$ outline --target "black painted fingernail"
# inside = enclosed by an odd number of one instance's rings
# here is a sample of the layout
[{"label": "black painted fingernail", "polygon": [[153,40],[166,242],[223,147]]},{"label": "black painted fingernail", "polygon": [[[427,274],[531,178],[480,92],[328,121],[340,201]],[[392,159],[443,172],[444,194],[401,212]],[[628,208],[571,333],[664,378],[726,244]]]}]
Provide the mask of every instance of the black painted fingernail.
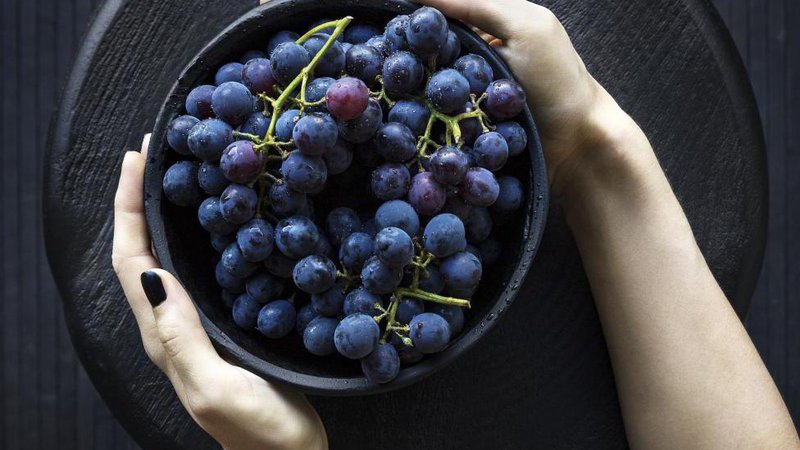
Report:
[{"label": "black painted fingernail", "polygon": [[141,274],[141,283],[146,296],[154,309],[166,300],[166,293],[161,279],[159,275],[152,271],[146,271]]}]

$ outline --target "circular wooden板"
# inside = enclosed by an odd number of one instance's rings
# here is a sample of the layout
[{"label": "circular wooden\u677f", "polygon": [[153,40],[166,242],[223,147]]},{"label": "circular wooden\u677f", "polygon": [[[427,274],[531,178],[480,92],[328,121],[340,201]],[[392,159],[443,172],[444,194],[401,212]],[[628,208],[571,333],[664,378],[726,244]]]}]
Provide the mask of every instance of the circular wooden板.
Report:
[{"label": "circular wooden\u677f", "polygon": [[[156,115],[176,76],[203,45],[237,17],[257,5],[255,0],[214,0],[195,2],[172,0],[108,0],[96,15],[53,121],[44,190],[45,232],[51,265],[63,297],[67,321],[76,349],[97,389],[126,428],[144,448],[218,448],[185,414],[165,377],[146,359],[134,321],[110,265],[113,196],[123,151],[138,148],[142,135],[151,130]],[[422,383],[388,394],[367,397],[311,399],[325,422],[333,449],[390,448],[394,449],[445,448],[625,448],[626,442],[607,352],[579,255],[556,201],[551,208],[547,229],[536,260],[514,306],[488,336],[460,360]],[[705,257],[740,316],[745,314],[763,256],[767,201],[764,145],[754,99],[743,66],[722,21],[709,3],[699,0],[587,0],[582,2],[542,1],[561,18],[590,70],[646,131],[686,212]]]}]

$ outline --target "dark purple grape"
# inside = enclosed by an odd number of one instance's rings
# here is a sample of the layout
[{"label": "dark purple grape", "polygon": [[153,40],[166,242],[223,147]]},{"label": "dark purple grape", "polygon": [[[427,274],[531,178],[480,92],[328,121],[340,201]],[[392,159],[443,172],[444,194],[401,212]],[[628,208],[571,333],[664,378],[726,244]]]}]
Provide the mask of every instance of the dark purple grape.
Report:
[{"label": "dark purple grape", "polygon": [[429,216],[436,215],[442,208],[446,200],[446,192],[444,187],[436,181],[431,172],[424,172],[416,175],[412,178],[411,185],[409,189],[408,198],[409,202],[419,214]]},{"label": "dark purple grape", "polygon": [[330,317],[335,317],[341,314],[343,310],[343,306],[345,299],[344,286],[340,283],[320,293],[313,294],[311,297],[311,301],[314,309],[322,315]]},{"label": "dark purple grape", "polygon": [[242,124],[253,111],[254,99],[247,87],[240,83],[231,81],[223,83],[216,88],[212,96],[212,108],[214,112],[219,119],[223,120],[232,126],[236,126]]},{"label": "dark purple grape", "polygon": [[346,56],[348,52],[353,46],[353,44],[347,42],[343,42],[341,43],[343,51],[345,53],[345,57]]},{"label": "dark purple grape", "polygon": [[294,307],[289,301],[283,300],[275,300],[263,306],[258,315],[257,326],[258,331],[265,336],[272,339],[278,339],[284,337],[289,334],[296,324],[296,312]]},{"label": "dark purple grape", "polygon": [[470,98],[469,85],[468,81],[457,71],[453,69],[443,69],[433,74],[428,82],[425,90],[425,94],[428,99],[438,111],[447,114],[451,114],[459,112]]},{"label": "dark purple grape", "polygon": [[385,264],[390,267],[397,268],[403,268],[412,262],[414,254],[414,246],[410,236],[401,229],[394,227],[390,227],[382,229],[378,232],[375,238],[375,255]]},{"label": "dark purple grape", "polygon": [[334,246],[339,247],[343,240],[351,234],[361,229],[361,223],[360,219],[355,211],[349,208],[343,207],[338,207],[329,212],[326,222],[327,232]]},{"label": "dark purple grape", "polygon": [[493,174],[485,168],[478,167],[476,168],[470,168],[460,186],[460,194],[466,201],[475,206],[487,207],[492,205],[496,200],[499,194],[499,186]]},{"label": "dark purple grape", "polygon": [[241,58],[239,62],[244,65],[253,59],[266,58],[268,57],[267,53],[259,50],[250,50],[245,52]]},{"label": "dark purple grape", "polygon": [[366,314],[371,316],[378,315],[382,312],[374,306],[378,303],[381,307],[385,306],[384,302],[380,297],[369,292],[363,287],[359,287],[347,294],[343,306],[344,315],[347,316],[358,313]]},{"label": "dark purple grape", "polygon": [[[330,77],[321,77],[313,79],[309,82],[306,88],[306,101],[312,103],[318,102],[324,100],[328,89],[336,80]],[[306,107],[305,112],[307,113],[320,112],[326,112],[327,108],[323,105],[313,106]]]},{"label": "dark purple grape", "polygon": [[410,365],[418,362],[423,359],[424,355],[412,345],[405,345],[400,337],[393,333],[390,339],[390,343],[394,346],[398,353],[399,358],[402,364]]},{"label": "dark purple grape", "polygon": [[494,172],[499,170],[504,167],[507,161],[509,153],[508,145],[503,136],[496,132],[489,132],[479,136],[476,140],[473,147],[473,154],[477,165]]},{"label": "dark purple grape", "polygon": [[448,196],[448,197],[442,210],[443,213],[449,213],[455,215],[465,223],[468,219],[470,212],[473,207],[459,196],[458,195]]},{"label": "dark purple grape", "polygon": [[[297,332],[302,336],[310,323],[315,319],[320,316],[316,311],[311,304],[306,304],[297,311],[296,328]],[[333,347],[332,343],[332,339],[333,331],[331,331],[331,347]],[[333,327],[335,330],[335,323]]]},{"label": "dark purple grape", "polygon": [[354,232],[345,238],[339,248],[339,259],[343,267],[349,272],[356,273],[360,272],[366,260],[374,254],[374,238],[368,234],[361,232]]},{"label": "dark purple grape", "polygon": [[241,184],[248,183],[256,179],[262,172],[264,165],[264,159],[261,153],[255,149],[252,141],[244,140],[240,140],[231,144],[224,150],[220,160],[220,167],[227,178],[233,182]]},{"label": "dark purple grape", "polygon": [[361,44],[369,40],[371,37],[382,34],[382,30],[375,25],[368,23],[353,23],[348,26],[344,33],[344,41],[354,44]]},{"label": "dark purple grape", "polygon": [[232,143],[234,139],[232,127],[224,121],[217,119],[206,119],[197,124],[190,130],[187,141],[189,148],[194,155],[199,158],[206,161],[218,161],[226,147]]},{"label": "dark purple grape", "polygon": [[327,169],[323,160],[317,156],[308,156],[298,151],[293,151],[283,162],[280,169],[285,181],[290,188],[298,192],[312,194],[321,192],[324,187],[327,180]]},{"label": "dark purple grape", "polygon": [[336,348],[340,354],[350,359],[360,359],[370,354],[377,345],[380,335],[380,329],[378,325],[372,317],[364,314],[355,314],[346,317],[340,322],[335,331],[334,337],[334,341]]},{"label": "dark purple grape", "polygon": [[407,51],[399,51],[386,58],[383,68],[383,81],[387,92],[398,95],[409,94],[416,92],[421,84],[425,76],[425,69],[421,60],[413,54]]},{"label": "dark purple grape", "polygon": [[373,171],[371,177],[371,189],[376,198],[386,201],[403,198],[407,193],[410,186],[411,178],[408,168],[404,164],[388,162],[380,166]]},{"label": "dark purple grape", "polygon": [[338,130],[336,122],[327,114],[314,113],[309,115],[302,116],[295,125],[293,132],[293,140],[299,151],[303,154],[309,156],[320,156],[335,145],[338,135]]},{"label": "dark purple grape", "polygon": [[274,87],[277,81],[273,75],[270,60],[265,58],[256,58],[247,62],[242,69],[242,82],[250,91],[254,95],[262,93],[269,95],[274,95]]},{"label": "dark purple grape", "polygon": [[267,194],[270,206],[275,213],[281,216],[291,216],[297,214],[306,205],[307,195],[293,190],[284,182],[276,182],[271,185]]},{"label": "dark purple grape", "polygon": [[339,324],[338,320],[334,318],[319,316],[310,321],[303,331],[303,343],[305,348],[312,354],[318,356],[327,356],[333,354],[336,350],[334,342],[334,336],[336,329]]},{"label": "dark purple grape", "polygon": [[221,287],[235,294],[240,294],[245,292],[245,282],[243,278],[236,277],[227,271],[220,260],[215,267],[215,279]]},{"label": "dark purple grape", "polygon": [[479,249],[481,256],[482,263],[486,265],[491,265],[498,261],[501,255],[503,248],[502,243],[496,239],[490,237],[479,244]]},{"label": "dark purple grape", "polygon": [[237,224],[242,224],[248,221],[255,215],[258,204],[258,197],[255,191],[251,188],[247,186],[239,184],[230,184],[223,192],[220,198],[220,209],[224,218],[229,222]]},{"label": "dark purple grape", "polygon": [[[338,77],[345,68],[345,54],[340,42],[334,41],[329,47],[325,54],[321,58],[314,69],[314,73],[318,76],[327,76]],[[330,38],[330,34],[321,33],[317,33],[304,42],[303,46],[311,57],[313,59]]]},{"label": "dark purple grape", "polygon": [[248,294],[258,301],[263,304],[275,299],[282,294],[284,287],[283,281],[276,277],[268,273],[263,269],[247,279],[245,287]]},{"label": "dark purple grape", "polygon": [[375,216],[375,220],[378,230],[390,227],[396,227],[401,229],[406,232],[409,236],[415,236],[419,230],[420,222],[417,213],[411,205],[401,200],[392,200],[381,205],[378,209]]},{"label": "dark purple grape", "polygon": [[213,93],[216,88],[211,85],[203,85],[193,88],[188,94],[185,102],[185,106],[187,113],[201,120],[213,117],[213,111],[211,105]]},{"label": "dark purple grape", "polygon": [[457,306],[435,304],[431,306],[428,312],[436,314],[444,318],[448,324],[450,332],[450,339],[452,339],[462,331],[464,323],[464,313],[463,309]]},{"label": "dark purple grape", "polygon": [[399,50],[407,48],[408,44],[406,37],[406,29],[410,20],[410,16],[406,15],[400,15],[402,16],[397,16],[390,20],[386,26],[384,33],[385,39],[391,43],[392,48]]},{"label": "dark purple grape", "polygon": [[236,62],[233,62],[222,65],[215,74],[215,84],[218,86],[228,82],[233,82],[242,83],[242,74],[243,64]]},{"label": "dark purple grape", "polygon": [[340,120],[350,120],[355,119],[361,116],[367,108],[370,97],[369,91],[365,83],[358,78],[348,77],[338,79],[327,88],[326,101],[326,105],[332,116]]},{"label": "dark purple grape", "polygon": [[279,142],[287,142],[292,139],[293,131],[295,125],[300,115],[300,111],[297,109],[292,109],[282,112],[276,123],[275,132],[275,139]]},{"label": "dark purple grape", "polygon": [[263,261],[269,256],[273,249],[274,241],[274,229],[266,220],[258,218],[254,218],[243,225],[237,232],[237,243],[245,259],[252,262],[259,262]]},{"label": "dark purple grape", "polygon": [[327,258],[335,261],[337,254],[328,238],[326,237],[324,233],[320,233],[320,238],[315,249],[314,254],[317,255],[327,257]]},{"label": "dark purple grape", "polygon": [[414,135],[420,136],[424,134],[431,114],[427,107],[417,100],[399,100],[389,112],[388,121],[401,123],[405,125],[411,130]]},{"label": "dark purple grape", "polygon": [[188,145],[188,136],[191,129],[200,122],[197,118],[190,115],[182,115],[184,116],[179,116],[172,120],[168,126],[166,135],[169,146],[176,152],[183,155],[191,155],[192,153]]},{"label": "dark purple grape", "polygon": [[270,56],[277,46],[281,44],[286,42],[290,43],[294,43],[301,36],[297,33],[292,31],[288,31],[284,30],[277,33],[272,36],[268,42],[267,47],[267,54]]},{"label": "dark purple grape", "polygon": [[248,261],[244,256],[237,243],[231,243],[223,252],[221,258],[222,265],[225,270],[235,277],[244,279],[254,273],[258,267],[255,263]]},{"label": "dark purple grape", "polygon": [[270,118],[264,115],[262,111],[254,111],[238,129],[239,132],[255,135],[262,139],[266,136],[270,123]]},{"label": "dark purple grape", "polygon": [[481,56],[473,54],[468,54],[457,59],[453,65],[453,68],[463,75],[470,85],[470,92],[478,96],[485,92],[489,84],[494,78],[493,70],[486,60]]},{"label": "dark purple grape", "polygon": [[269,273],[280,278],[291,278],[294,266],[297,261],[284,255],[284,254],[279,251],[273,251],[267,259],[264,265]]},{"label": "dark purple grape", "polygon": [[447,39],[449,29],[446,18],[440,11],[430,7],[422,7],[411,14],[410,18],[405,31],[405,36],[410,48],[418,55],[424,58],[428,58],[437,55]]},{"label": "dark purple grape", "polygon": [[418,350],[425,354],[438,353],[445,349],[449,343],[451,333],[447,321],[442,317],[433,313],[424,313],[415,317],[409,325],[410,327],[409,336]]},{"label": "dark purple grape", "polygon": [[413,158],[416,154],[416,137],[408,127],[403,124],[395,122],[391,122],[384,125],[377,131],[376,138],[376,144],[378,151],[386,160],[394,162],[406,162]]},{"label": "dark purple grape", "polygon": [[447,37],[436,58],[436,63],[437,67],[446,67],[451,65],[461,53],[461,41],[453,31],[448,31]]},{"label": "dark purple grape", "polygon": [[381,384],[388,383],[395,379],[399,373],[400,369],[400,360],[397,350],[390,344],[378,344],[370,354],[361,360],[361,365],[362,371],[367,379],[372,383]]},{"label": "dark purple grape", "polygon": [[476,256],[471,253],[464,251],[455,254],[445,259],[441,262],[440,269],[445,282],[445,290],[449,295],[461,298],[470,298],[476,289],[480,281],[482,274],[482,266],[480,260]]},{"label": "dark purple grape", "polygon": [[522,206],[525,196],[523,184],[517,178],[510,176],[503,176],[498,179],[499,193],[497,200],[491,207],[492,211],[501,214],[510,214],[519,210]]},{"label": "dark purple grape", "polygon": [[424,271],[420,275],[419,288],[427,292],[438,294],[444,290],[444,281],[437,266],[431,264],[426,267],[427,277]]},{"label": "dark purple grape", "polygon": [[384,62],[384,57],[381,52],[371,46],[363,44],[353,45],[346,53],[346,70],[348,74],[361,80],[370,87],[376,87],[376,77],[382,73]]},{"label": "dark purple grape", "polygon": [[189,206],[197,204],[203,199],[205,195],[200,187],[198,180],[198,174],[199,164],[189,161],[179,161],[170,167],[166,172],[163,179],[163,190],[166,197],[171,203],[180,206]]},{"label": "dark purple grape", "polygon": [[[212,246],[217,252],[222,253],[228,245],[235,241],[235,235],[231,234],[218,234],[211,232],[210,235],[210,239]],[[218,204],[217,207],[218,210]]]},{"label": "dark purple grape", "polygon": [[378,35],[380,36],[375,36],[369,39],[365,44],[374,48],[380,52],[384,57],[386,57],[393,53],[396,49],[393,48],[393,43],[387,40],[383,35]]},{"label": "dark purple grape", "polygon": [[224,219],[220,206],[220,199],[217,197],[209,197],[200,204],[198,211],[198,218],[201,225],[206,231],[223,235],[227,235],[233,233],[237,230],[237,225],[229,222]]},{"label": "dark purple grape", "polygon": [[483,104],[486,112],[492,116],[499,119],[509,119],[516,116],[521,113],[525,105],[526,99],[525,93],[521,85],[513,80],[505,79],[493,81],[486,89],[487,96],[486,100]]},{"label": "dark purple grape", "polygon": [[351,165],[354,155],[353,151],[348,143],[342,139],[338,139],[335,145],[324,154],[323,156],[329,175],[337,175],[345,172]]},{"label": "dark purple grape", "polygon": [[446,185],[456,185],[462,181],[469,167],[469,160],[466,154],[456,147],[440,147],[431,157],[429,161],[429,169],[436,181]]},{"label": "dark purple grape", "polygon": [[467,243],[464,225],[460,219],[454,215],[445,213],[446,214],[440,214],[432,218],[425,228],[422,241],[424,248],[438,258],[445,258],[457,252],[463,251],[466,247]]},{"label": "dark purple grape", "polygon": [[318,229],[311,219],[301,216],[294,216],[279,221],[276,227],[275,236],[275,242],[280,252],[292,259],[299,259],[313,254],[316,249],[320,236]]},{"label": "dark purple grape", "polygon": [[487,208],[481,207],[473,207],[470,211],[468,219],[464,223],[468,242],[475,243],[479,243],[485,240],[490,234],[493,227],[493,223],[491,217]]},{"label": "dark purple grape", "polygon": [[356,144],[361,144],[370,140],[375,134],[382,123],[383,117],[383,111],[378,101],[370,98],[366,109],[362,115],[356,119],[339,122],[339,136],[346,141]]},{"label": "dark purple grape", "polygon": [[372,293],[378,295],[384,295],[393,292],[399,285],[403,277],[403,271],[399,268],[390,267],[380,260],[377,256],[373,256],[366,261],[362,269],[361,274],[362,283],[365,288]]},{"label": "dark purple grape", "polygon": [[293,42],[283,42],[276,46],[270,55],[271,68],[274,76],[281,86],[288,86],[310,62],[311,58],[308,52],[303,46]]},{"label": "dark purple grape", "polygon": [[411,322],[414,317],[425,312],[425,306],[422,300],[404,298],[399,302],[395,318],[399,322],[403,324],[407,324]]},{"label": "dark purple grape", "polygon": [[509,156],[516,156],[522,153],[527,146],[528,140],[527,134],[522,126],[515,122],[503,122],[496,125],[496,132],[502,135],[506,141],[508,145]]},{"label": "dark purple grape", "polygon": [[249,330],[254,329],[257,325],[258,318],[262,305],[246,293],[245,293],[236,298],[232,308],[232,317],[237,326],[243,329]]}]

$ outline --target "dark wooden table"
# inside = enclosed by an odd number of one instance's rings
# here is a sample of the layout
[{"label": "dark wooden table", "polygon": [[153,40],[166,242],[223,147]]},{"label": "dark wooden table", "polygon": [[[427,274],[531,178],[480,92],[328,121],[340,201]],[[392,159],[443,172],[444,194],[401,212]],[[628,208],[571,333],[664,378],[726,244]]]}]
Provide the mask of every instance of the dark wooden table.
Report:
[{"label": "dark wooden table", "polygon": [[[238,15],[254,6],[254,1],[111,0],[101,8],[82,48],[54,124],[45,169],[45,230],[52,267],[61,292],[73,343],[95,386],[121,422],[144,448],[212,448],[216,445],[194,425],[179,404],[166,379],[146,360],[137,330],[110,265],[113,193],[123,150],[137,148],[142,135],[151,129],[154,117],[176,75],[203,44]],[[349,399],[312,398],[328,429],[333,448],[437,449],[442,448],[621,448],[626,446],[613,377],[600,327],[576,247],[555,202],[537,260],[519,298],[501,324],[462,360],[427,381],[391,394]],[[719,17],[706,2],[698,0],[589,0],[582,2],[546,1],[564,22],[592,72],[646,130],[688,216],[699,243],[713,271],[740,315],[746,313],[764,251],[766,208],[765,154],[755,103],[741,63]]]}]

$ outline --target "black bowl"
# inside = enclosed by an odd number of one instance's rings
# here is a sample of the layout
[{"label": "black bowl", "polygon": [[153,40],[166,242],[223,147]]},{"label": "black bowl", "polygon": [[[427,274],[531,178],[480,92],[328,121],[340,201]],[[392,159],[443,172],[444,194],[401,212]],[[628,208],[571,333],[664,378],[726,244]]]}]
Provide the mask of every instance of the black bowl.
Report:
[{"label": "black bowl", "polygon": [[[148,225],[157,257],[164,268],[178,277],[197,305],[202,323],[219,352],[233,362],[266,379],[283,383],[309,394],[336,395],[360,395],[390,391],[419,381],[449,364],[475,344],[498,320],[511,304],[535,256],[543,231],[548,202],[547,175],[540,142],[531,113],[526,109],[519,119],[529,134],[529,152],[514,158],[510,172],[521,180],[526,187],[527,200],[523,211],[517,218],[502,226],[500,235],[506,244],[501,261],[484,269],[484,278],[468,312],[464,330],[445,351],[428,357],[415,365],[403,368],[396,380],[384,385],[372,384],[363,377],[358,362],[338,357],[316,357],[304,350],[297,334],[278,341],[268,340],[256,332],[244,332],[234,324],[229,310],[222,304],[213,274],[216,254],[210,245],[208,237],[198,224],[195,208],[179,208],[163,200],[161,184],[164,172],[178,157],[166,144],[166,128],[171,120],[182,113],[185,97],[194,85],[211,82],[218,66],[251,49],[263,48],[271,34],[284,29],[300,29],[321,18],[338,18],[350,15],[363,20],[384,23],[394,16],[411,12],[418,7],[406,1],[312,0],[271,1],[255,9],[237,20],[207,45],[183,71],[161,110],[153,132],[145,176],[145,207]],[[461,39],[464,51],[481,55],[493,66],[496,78],[509,78],[512,74],[498,55],[475,34],[461,23],[451,21],[450,27]]]}]

